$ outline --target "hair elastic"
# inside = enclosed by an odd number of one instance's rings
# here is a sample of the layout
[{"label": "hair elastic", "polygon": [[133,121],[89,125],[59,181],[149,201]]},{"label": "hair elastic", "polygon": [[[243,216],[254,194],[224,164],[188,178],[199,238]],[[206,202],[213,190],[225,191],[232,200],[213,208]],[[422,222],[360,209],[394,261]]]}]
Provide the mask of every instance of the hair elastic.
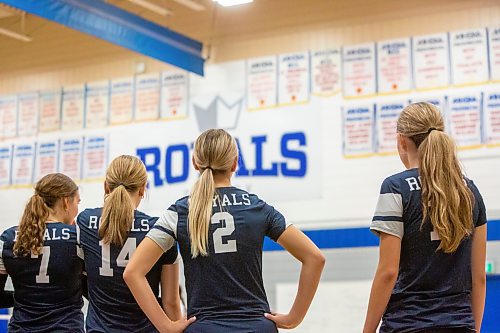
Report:
[{"label": "hair elastic", "polygon": [[437,130],[436,128],[432,127],[428,129],[430,130],[427,131],[427,134],[430,134],[432,131]]}]

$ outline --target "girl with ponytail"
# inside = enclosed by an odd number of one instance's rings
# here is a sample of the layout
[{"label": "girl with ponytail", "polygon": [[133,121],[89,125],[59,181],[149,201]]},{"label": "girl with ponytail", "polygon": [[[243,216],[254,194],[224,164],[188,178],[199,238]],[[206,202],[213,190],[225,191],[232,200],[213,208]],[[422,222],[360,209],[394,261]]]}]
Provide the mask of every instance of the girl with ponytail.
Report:
[{"label": "girl with ponytail", "polygon": [[363,333],[374,333],[382,317],[380,332],[479,332],[483,315],[485,296],[486,212],[482,197],[474,183],[464,176],[457,157],[455,143],[444,131],[444,123],[441,113],[434,105],[426,103],[415,103],[406,107],[400,115],[397,124],[399,155],[407,170],[387,178],[383,182],[376,210],[370,229],[380,236],[380,258],[373,284]]},{"label": "girl with ponytail", "polygon": [[[317,247],[298,229],[287,224],[282,214],[253,194],[232,186],[231,178],[238,164],[238,154],[236,142],[228,133],[221,129],[212,129],[204,132],[197,138],[194,147],[193,166],[201,174],[193,187],[190,196],[180,199],[167,210],[141,244],[125,271],[124,277],[132,292],[144,311],[159,330],[165,319],[158,308],[151,307],[152,292],[147,284],[145,275],[172,242],[172,235],[178,242],[183,261],[186,284],[188,316],[197,320],[186,329],[186,333],[210,333],[233,332],[276,333],[278,328],[293,328],[299,325],[305,315],[314,296],[325,261],[324,257]],[[302,263],[298,292],[292,308],[288,314],[271,313],[265,292],[262,277],[262,246],[266,236],[279,243]]]},{"label": "girl with ponytail", "polygon": [[[108,167],[104,184],[105,198],[103,207],[83,210],[76,220],[81,234],[80,239],[84,254],[89,290],[89,309],[86,321],[86,332],[122,333],[127,332],[157,332],[134,299],[123,279],[123,272],[128,262],[133,256],[137,246],[141,243],[158,218],[149,216],[137,210],[146,190],[147,174],[145,167],[141,160],[133,156],[123,155],[114,159]],[[176,261],[178,254],[174,241],[163,256],[153,263],[147,274],[147,285],[153,290],[152,297],[154,304],[167,319],[163,325],[173,332],[181,332],[188,322],[181,319],[178,276],[179,270]],[[161,283],[161,300],[158,296]]]},{"label": "girl with ponytail", "polygon": [[[77,244],[78,234],[73,222],[78,212],[78,205],[80,200],[78,187],[71,178],[59,173],[45,175],[35,186],[35,192],[26,205],[18,227],[13,227],[5,231],[0,237],[0,290],[4,289],[7,274],[11,276],[15,295],[13,302],[14,309],[9,325],[9,332],[83,332],[82,289],[83,260],[81,250]],[[3,304],[7,303],[8,294],[4,291],[1,295]]]}]

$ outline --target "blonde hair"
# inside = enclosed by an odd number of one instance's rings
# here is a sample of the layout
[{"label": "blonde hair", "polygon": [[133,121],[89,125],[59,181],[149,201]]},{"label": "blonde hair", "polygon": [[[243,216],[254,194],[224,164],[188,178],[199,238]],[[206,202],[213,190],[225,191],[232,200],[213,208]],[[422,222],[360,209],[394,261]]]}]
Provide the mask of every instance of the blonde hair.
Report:
[{"label": "blonde hair", "polygon": [[417,145],[419,158],[419,170],[422,188],[421,192],[423,212],[422,226],[428,219],[432,223],[434,230],[439,236],[441,241],[438,248],[447,253],[455,252],[464,238],[468,237],[473,232],[473,194],[466,184],[456,153],[456,147],[453,139],[444,132],[444,122],[441,113],[434,105],[427,103],[414,103],[406,107],[400,115],[397,124],[397,132],[411,139]]},{"label": "blonde hair", "polygon": [[230,134],[221,129],[209,129],[201,134],[197,139],[194,146],[194,153],[193,158],[200,171],[201,175],[194,185],[190,194],[189,201],[188,223],[191,246],[191,252],[193,259],[199,255],[208,256],[208,235],[212,213],[212,209],[215,192],[214,173],[222,172],[226,172],[231,169],[238,155],[238,151],[235,141]]},{"label": "blonde hair", "polygon": [[61,198],[73,198],[78,191],[78,187],[72,179],[65,175],[60,173],[48,174],[40,179],[35,186],[35,192],[26,205],[18,227],[17,241],[15,243],[13,249],[14,254],[18,256],[26,256],[31,253],[39,255],[44,243],[44,235],[46,227],[46,223],[51,210]]},{"label": "blonde hair", "polygon": [[140,159],[136,157],[128,155],[121,155],[113,160],[107,169],[105,182],[109,192],[105,197],[104,205],[102,212],[99,230],[99,235],[105,243],[117,246],[123,246],[126,238],[131,229],[134,217],[135,206],[129,194],[137,191],[145,186],[147,182],[147,173],[144,165]]}]

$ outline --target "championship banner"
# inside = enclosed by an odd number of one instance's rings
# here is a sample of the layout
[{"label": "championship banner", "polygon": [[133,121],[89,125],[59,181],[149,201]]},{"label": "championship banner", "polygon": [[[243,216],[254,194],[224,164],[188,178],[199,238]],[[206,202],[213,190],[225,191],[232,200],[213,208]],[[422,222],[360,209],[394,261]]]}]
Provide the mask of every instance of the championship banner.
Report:
[{"label": "championship banner", "polygon": [[329,49],[331,50],[313,51],[311,55],[311,72],[312,94],[320,96],[330,96],[339,93],[341,89],[341,53],[339,49]]},{"label": "championship banner", "polygon": [[356,156],[363,156],[374,152],[374,104],[366,104],[368,105],[344,106],[343,109],[343,152],[345,157]]},{"label": "championship banner", "polygon": [[66,131],[70,131],[79,130],[83,128],[84,116],[84,96],[85,90],[84,86],[77,85],[79,86],[67,87],[63,88],[62,99],[62,130]]},{"label": "championship banner", "polygon": [[57,91],[44,91],[40,93],[39,100],[40,115],[39,128],[39,132],[49,132],[59,130],[61,125],[61,93],[58,89]]},{"label": "championship banner", "polygon": [[18,136],[32,136],[36,135],[38,131],[39,109],[39,98],[38,93],[24,93],[19,95],[18,96]]},{"label": "championship banner", "polygon": [[450,73],[449,54],[448,33],[437,34],[413,37],[413,67],[415,86],[417,90],[433,89],[447,87],[450,83]]},{"label": "championship banner", "polygon": [[11,170],[12,150],[12,146],[8,145],[10,146],[0,146],[0,187],[5,187],[10,185],[11,183]]},{"label": "championship banner", "polygon": [[59,166],[58,168],[59,172],[63,173],[75,180],[81,179],[82,161],[82,143],[83,139],[80,137],[73,138],[69,138],[61,139],[59,155]]},{"label": "championship banner", "polygon": [[83,173],[82,179],[89,180],[99,178],[105,178],[106,171],[108,164],[108,140],[107,135],[100,135],[98,136],[89,136],[84,138],[83,161]]},{"label": "championship banner", "polygon": [[500,81],[500,27],[495,27],[497,28],[492,28],[488,29],[489,43],[489,54],[490,76],[490,80],[495,81]]},{"label": "championship banner", "polygon": [[129,78],[116,79],[111,81],[110,102],[110,113],[109,124],[114,125],[132,122],[134,102],[134,78],[133,77]]},{"label": "championship banner", "polygon": [[277,103],[278,89],[278,73],[277,56],[270,56],[246,60],[247,100],[247,109],[254,110],[271,107],[275,107]]},{"label": "championship banner", "polygon": [[376,72],[375,43],[370,43],[366,44],[343,47],[343,55],[342,59],[343,63],[343,93],[345,98],[360,96],[372,95],[376,93]]},{"label": "championship banner", "polygon": [[484,95],[484,115],[483,113],[484,126],[483,124],[485,139],[485,143],[489,145],[495,145],[500,144],[500,91],[496,91],[494,92],[486,92]]},{"label": "championship banner", "polygon": [[109,81],[101,81],[97,82],[87,83],[86,88],[86,104],[85,102],[86,110],[85,114],[86,116],[85,127],[90,129],[106,127],[108,123],[110,94]]},{"label": "championship banner", "polygon": [[33,177],[34,162],[35,150],[35,144],[22,144],[20,145],[16,145],[14,146],[12,166],[12,185],[27,185],[32,183]]},{"label": "championship banner", "polygon": [[393,153],[397,152],[397,121],[402,110],[407,105],[407,101],[397,101],[393,102],[382,102],[377,104],[376,111],[376,123],[377,145],[377,152],[382,154]]},{"label": "championship banner", "polygon": [[411,41],[410,38],[401,39],[377,42],[377,66],[378,92],[382,94],[387,93],[398,93],[408,91],[412,88],[411,71],[412,67],[411,62]]},{"label": "championship banner", "polygon": [[284,54],[279,56],[279,63],[278,67],[279,71],[278,86],[278,105],[284,105],[302,103],[309,101],[310,88],[309,81],[310,83],[309,74],[310,69],[309,62],[309,52],[298,53]]},{"label": "championship banner", "polygon": [[44,140],[37,143],[37,147],[35,156],[34,171],[34,182],[36,182],[45,175],[58,172],[58,164],[59,144],[59,140]]},{"label": "championship banner", "polygon": [[452,96],[449,97],[449,114],[448,118],[449,128],[449,132],[456,142],[458,147],[465,148],[474,147],[481,144],[481,93],[475,93],[471,94],[468,94]]},{"label": "championship banner", "polygon": [[136,76],[135,91],[135,120],[142,121],[151,120],[155,120],[159,118],[160,92],[160,77],[158,73],[153,74],[145,74]]},{"label": "championship banner", "polygon": [[12,138],[16,137],[17,133],[17,95],[7,95],[5,96],[0,96],[0,140]]},{"label": "championship banner", "polygon": [[189,77],[187,72],[173,71],[165,71],[161,73],[161,90],[160,105],[161,119],[170,119],[187,117],[188,109],[188,99],[189,95],[188,88],[188,79]]},{"label": "championship banner", "polygon": [[452,66],[452,72],[453,84],[457,86],[481,83],[484,83],[489,80],[488,69],[488,53],[487,46],[486,29],[478,29],[474,30],[469,30],[454,32],[450,33],[451,54]]}]

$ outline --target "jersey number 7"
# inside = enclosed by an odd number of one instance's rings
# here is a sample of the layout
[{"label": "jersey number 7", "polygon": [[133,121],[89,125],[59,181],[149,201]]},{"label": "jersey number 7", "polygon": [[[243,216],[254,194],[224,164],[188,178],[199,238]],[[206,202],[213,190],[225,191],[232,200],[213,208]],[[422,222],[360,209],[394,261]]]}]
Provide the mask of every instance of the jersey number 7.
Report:
[{"label": "jersey number 7", "polygon": [[[39,269],[39,273],[36,277],[36,283],[49,283],[50,281],[49,277],[47,274],[48,265],[50,257],[50,246],[43,246],[41,250],[40,256],[41,255],[42,255],[40,268]],[[34,259],[39,257],[39,255],[32,252],[30,257]]]}]

